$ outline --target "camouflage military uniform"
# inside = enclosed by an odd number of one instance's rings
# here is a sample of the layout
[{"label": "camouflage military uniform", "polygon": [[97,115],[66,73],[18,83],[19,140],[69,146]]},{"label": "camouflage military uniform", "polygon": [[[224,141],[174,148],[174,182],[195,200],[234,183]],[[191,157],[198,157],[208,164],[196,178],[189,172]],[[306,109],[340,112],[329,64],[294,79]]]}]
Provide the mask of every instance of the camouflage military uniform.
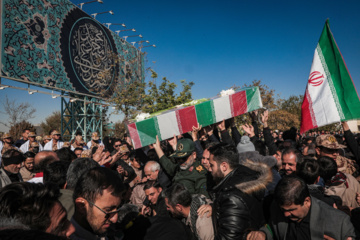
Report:
[{"label": "camouflage military uniform", "polygon": [[185,170],[180,169],[179,165],[170,160],[169,158],[164,155],[160,159],[160,163],[165,171],[173,178],[173,183],[181,183],[188,189],[191,194],[202,194],[209,198],[209,195],[206,188],[206,176],[207,170],[201,165],[199,160],[196,160],[189,169]]}]

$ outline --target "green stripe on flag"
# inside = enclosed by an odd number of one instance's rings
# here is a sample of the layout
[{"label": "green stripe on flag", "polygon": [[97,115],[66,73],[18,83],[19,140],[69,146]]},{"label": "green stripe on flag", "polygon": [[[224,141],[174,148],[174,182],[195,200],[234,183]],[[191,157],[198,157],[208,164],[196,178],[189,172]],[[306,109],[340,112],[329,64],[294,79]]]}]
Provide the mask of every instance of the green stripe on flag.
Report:
[{"label": "green stripe on flag", "polygon": [[156,142],[156,134],[157,136],[158,134],[160,142],[162,140],[161,137],[156,117],[152,117],[154,118],[147,119],[136,123],[136,126],[138,133],[142,146],[145,146]]},{"label": "green stripe on flag", "polygon": [[257,87],[252,87],[254,88],[246,89],[247,108],[247,112],[250,112],[260,108],[261,107],[259,93],[259,88]]},{"label": "green stripe on flag", "polygon": [[322,56],[320,56],[322,62],[327,64],[324,68],[328,78],[332,93],[337,104],[342,109],[338,109],[340,112],[341,120],[348,120],[358,118],[360,118],[360,102],[357,93],[350,75],[340,52],[330,30],[329,23],[327,20],[319,41],[319,45],[321,49]]},{"label": "green stripe on flag", "polygon": [[210,101],[205,102],[195,105],[195,109],[198,123],[204,127],[212,124],[216,122],[214,109],[213,102],[212,100]]}]

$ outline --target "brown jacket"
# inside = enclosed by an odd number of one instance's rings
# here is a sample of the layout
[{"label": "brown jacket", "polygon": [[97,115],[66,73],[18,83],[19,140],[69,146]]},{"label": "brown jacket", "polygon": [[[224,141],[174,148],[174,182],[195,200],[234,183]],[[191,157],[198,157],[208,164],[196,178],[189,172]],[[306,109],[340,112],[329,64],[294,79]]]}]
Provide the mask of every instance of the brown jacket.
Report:
[{"label": "brown jacket", "polygon": [[347,178],[348,187],[343,183],[339,184],[341,185],[326,187],[324,193],[327,195],[334,195],[339,196],[342,200],[344,205],[346,206],[355,208],[360,207],[356,200],[356,193],[359,192],[360,194],[360,185],[358,181],[351,175],[345,173],[345,174]]},{"label": "brown jacket", "polygon": [[22,177],[24,182],[26,182],[33,178],[36,174],[36,173],[31,172],[27,169],[24,167],[23,166],[20,170],[20,173]]}]

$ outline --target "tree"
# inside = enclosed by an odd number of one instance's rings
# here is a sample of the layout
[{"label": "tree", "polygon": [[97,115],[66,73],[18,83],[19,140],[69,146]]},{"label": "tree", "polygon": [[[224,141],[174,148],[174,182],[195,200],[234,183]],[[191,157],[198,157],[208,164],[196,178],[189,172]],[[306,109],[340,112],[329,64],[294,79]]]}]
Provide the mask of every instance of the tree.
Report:
[{"label": "tree", "polygon": [[3,121],[0,121],[0,123],[12,130],[13,137],[19,138],[21,134],[23,129],[27,127],[21,125],[20,123],[27,121],[35,117],[34,115],[36,111],[37,110],[32,107],[32,105],[27,102],[19,103],[16,102],[16,100],[10,100],[6,94],[4,101],[1,102],[2,107],[4,111],[0,111],[1,115],[7,116],[7,119]]},{"label": "tree", "polygon": [[126,134],[126,129],[125,122],[123,121],[119,121],[115,123],[115,132],[114,136],[117,138],[123,139],[124,137],[125,132]]},{"label": "tree", "polygon": [[55,111],[45,119],[45,121],[40,124],[41,127],[46,135],[48,134],[50,130],[55,129],[56,129],[59,131],[61,127],[61,115],[60,111]]},{"label": "tree", "polygon": [[301,108],[303,99],[303,95],[294,96],[296,95],[292,95],[287,99],[281,99],[280,102],[280,109],[284,110],[299,117],[299,121],[300,121],[301,115]]},{"label": "tree", "polygon": [[125,114],[124,120],[126,121],[135,117],[139,112],[152,113],[173,107],[177,105],[191,101],[192,99],[191,89],[194,84],[192,81],[188,83],[184,80],[181,80],[182,90],[179,94],[176,94],[177,85],[164,77],[160,85],[157,85],[156,81],[158,76],[156,72],[151,69],[151,79],[148,84],[137,81],[138,82],[132,82],[126,85],[120,86],[110,101],[116,105],[118,110]]},{"label": "tree", "polygon": [[125,117],[124,119],[130,119],[141,109],[145,91],[145,83],[144,83],[137,81],[133,81],[128,84],[121,86],[118,87],[110,101],[116,105],[117,110],[123,113],[124,113]]},{"label": "tree", "polygon": [[299,117],[295,114],[289,113],[288,111],[281,109],[277,109],[279,110],[272,111],[269,115],[268,123],[271,129],[276,130],[286,130],[292,127],[296,127],[298,130],[300,126],[300,121]]},{"label": "tree", "polygon": [[[18,123],[11,126],[9,132],[15,142],[18,138],[19,140],[22,136],[22,131],[25,129],[29,129],[31,131],[35,132],[35,129],[33,125],[29,122],[24,120],[24,121]],[[19,130],[20,128],[20,132]]]}]

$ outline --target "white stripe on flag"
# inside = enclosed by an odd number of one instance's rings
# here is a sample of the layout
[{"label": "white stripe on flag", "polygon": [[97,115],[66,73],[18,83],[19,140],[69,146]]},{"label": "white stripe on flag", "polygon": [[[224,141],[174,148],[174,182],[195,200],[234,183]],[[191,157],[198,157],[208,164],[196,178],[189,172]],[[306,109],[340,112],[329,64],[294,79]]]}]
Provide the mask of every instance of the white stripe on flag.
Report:
[{"label": "white stripe on flag", "polygon": [[310,74],[316,71],[320,72],[324,77],[324,81],[321,85],[317,86],[312,86],[314,85],[308,83],[308,90],[313,106],[313,110],[315,117],[317,126],[321,126],[340,121],[340,117],[332,94],[326,74],[321,62],[317,49],[315,52]]},{"label": "white stripe on flag", "polygon": [[172,138],[174,134],[177,135],[181,134],[180,133],[178,126],[176,115],[176,111],[172,111],[172,112],[167,113],[157,116],[158,125],[160,129],[161,137],[161,139],[165,139]]},{"label": "white stripe on flag", "polygon": [[215,114],[216,118],[216,122],[219,122],[225,119],[228,119],[232,117],[231,107],[230,102],[229,96],[225,97],[218,98],[213,100]]}]

